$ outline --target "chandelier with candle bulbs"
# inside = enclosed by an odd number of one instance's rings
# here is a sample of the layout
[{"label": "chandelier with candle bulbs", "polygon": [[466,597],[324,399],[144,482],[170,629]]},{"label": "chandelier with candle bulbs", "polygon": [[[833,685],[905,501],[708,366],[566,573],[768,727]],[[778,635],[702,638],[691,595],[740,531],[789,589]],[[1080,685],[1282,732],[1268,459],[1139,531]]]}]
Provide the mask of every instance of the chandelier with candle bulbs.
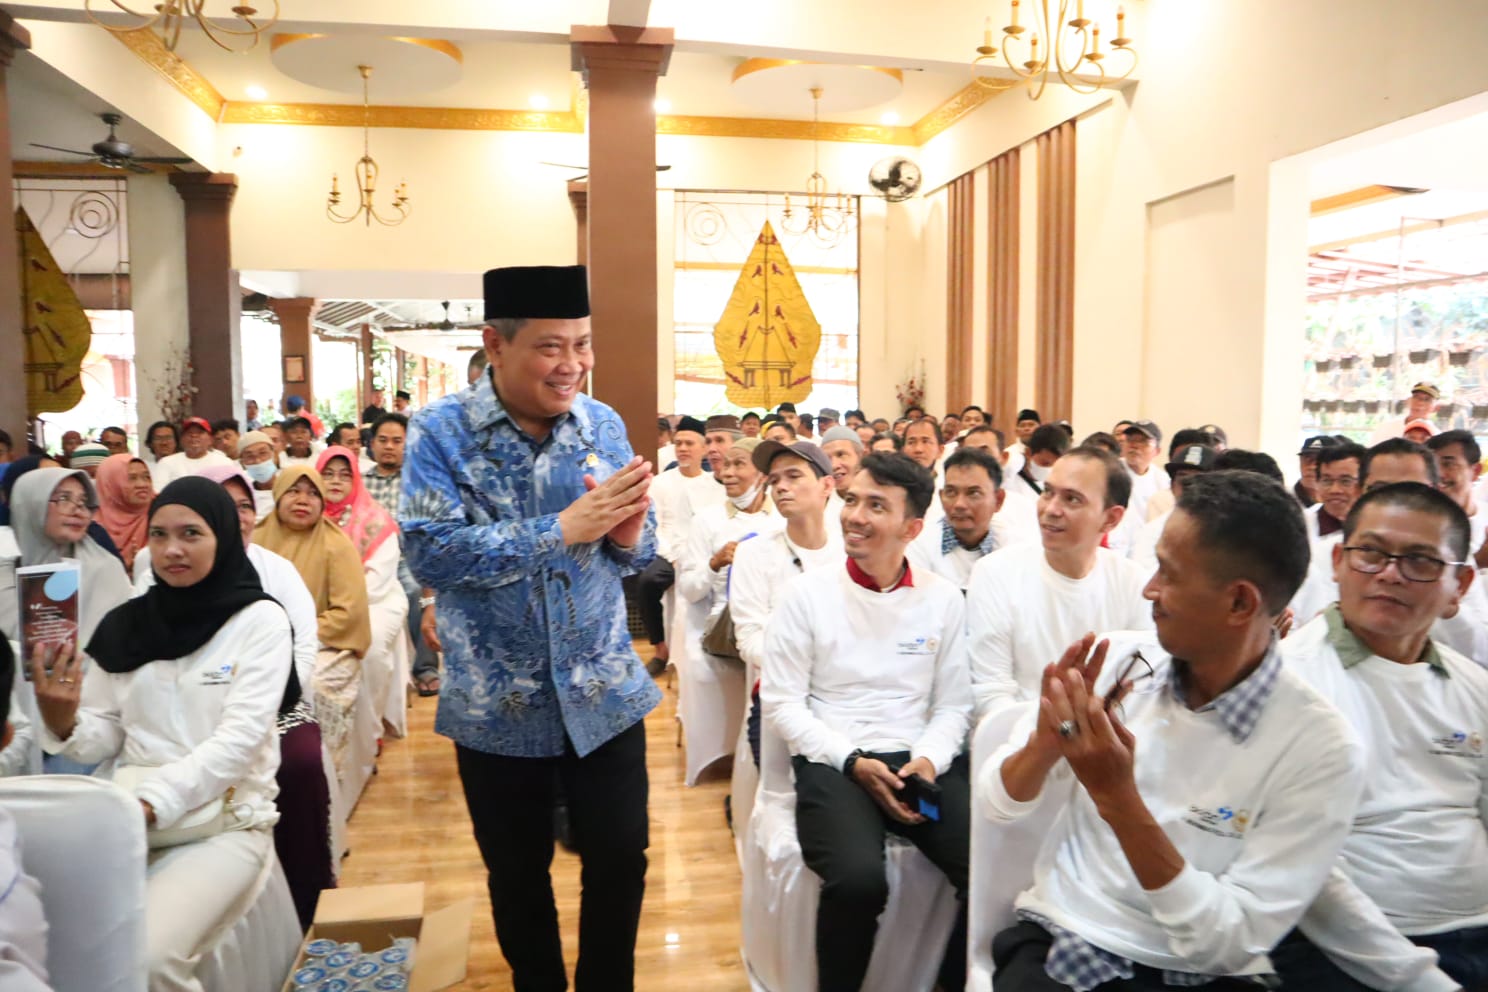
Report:
[{"label": "chandelier with candle bulbs", "polygon": [[368,88],[372,67],[361,64],[358,69],[362,79],[364,102],[364,153],[355,167],[354,173],[358,196],[356,209],[348,214],[337,211],[341,201],[338,175],[334,173],[326,207],[327,218],[337,223],[349,223],[361,216],[368,227],[374,220],[386,226],[396,226],[406,220],[410,212],[406,182],[401,182],[394,192],[392,207],[397,217],[380,213],[373,202],[380,170],[369,150],[370,108],[368,96]]},{"label": "chandelier with candle bulbs", "polygon": [[[264,32],[274,26],[279,16],[279,0],[270,0],[273,12],[261,19],[259,9],[243,3],[225,6],[224,13],[212,17],[205,9],[209,0],[161,0],[148,12],[136,11],[121,0],[84,0],[85,15],[96,24],[116,34],[124,34],[139,30],[155,30],[165,47],[171,52],[175,52],[184,24],[193,20],[208,39],[222,49],[232,52],[248,51],[257,46]],[[123,14],[132,19],[129,23],[120,25],[105,23],[94,10],[96,5],[109,14]]]},{"label": "chandelier with candle bulbs", "polygon": [[793,235],[811,234],[823,243],[834,244],[854,229],[856,212],[854,198],[840,192],[833,194],[828,192],[827,181],[820,171],[818,130],[819,124],[819,105],[823,90],[820,86],[809,89],[813,100],[813,171],[806,183],[806,200],[804,207],[792,205],[790,194],[785,194],[782,215],[782,229]]},{"label": "chandelier with candle bulbs", "polygon": [[[1052,69],[1060,83],[1079,93],[1090,93],[1126,80],[1136,68],[1138,55],[1125,31],[1125,7],[1117,6],[1114,38],[1109,39],[1109,51],[1102,52],[1100,23],[1086,17],[1085,0],[1026,0],[1033,9],[1029,24],[1021,23],[1023,0],[1011,0],[1010,23],[1003,27],[1001,62],[1017,77],[1026,82],[1029,98],[1036,100],[1042,95]],[[998,63],[999,49],[993,45],[993,17],[985,20],[983,42],[972,62],[973,79],[983,86],[1000,89],[1005,85],[1003,79],[980,71]],[[1118,76],[1106,67],[1108,56],[1121,59],[1125,69]],[[1032,28],[1032,33],[1025,45],[1022,36]]]}]

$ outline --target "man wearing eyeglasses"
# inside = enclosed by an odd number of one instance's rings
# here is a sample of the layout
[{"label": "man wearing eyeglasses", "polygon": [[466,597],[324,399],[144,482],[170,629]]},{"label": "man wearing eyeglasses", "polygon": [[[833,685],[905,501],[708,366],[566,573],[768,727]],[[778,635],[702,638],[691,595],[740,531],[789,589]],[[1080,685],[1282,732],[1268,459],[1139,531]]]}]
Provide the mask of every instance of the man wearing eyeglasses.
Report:
[{"label": "man wearing eyeglasses", "polygon": [[1468,556],[1469,526],[1465,512],[1446,495],[1417,481],[1372,488],[1354,506],[1332,561],[1338,583],[1338,602],[1287,641],[1282,655],[1291,669],[1325,696],[1351,723],[1368,751],[1366,789],[1336,869],[1295,933],[1277,949],[1275,960],[1285,985],[1321,991],[1368,989],[1480,989],[1488,987],[1488,678],[1488,672],[1433,637],[1434,624],[1459,608],[1473,588],[1475,573]]},{"label": "man wearing eyeglasses", "polygon": [[1273,628],[1307,570],[1308,545],[1300,508],[1282,485],[1250,471],[1215,471],[1188,479],[1156,549],[1159,568],[1145,586],[1160,646],[1142,647],[1153,677],[1130,656],[1110,658],[1111,676],[1102,677],[1109,645],[1088,635],[1045,669],[1038,700],[979,771],[975,794],[982,813],[997,823],[1020,820],[1044,803],[1049,827],[1033,869],[1033,883],[1015,902],[1018,923],[996,935],[992,948],[998,992],[1155,992],[1178,984],[1217,992],[1256,989],[1275,973],[1267,953],[1291,930],[1320,890],[1350,829],[1363,783],[1363,752],[1344,718],[1283,664]]}]

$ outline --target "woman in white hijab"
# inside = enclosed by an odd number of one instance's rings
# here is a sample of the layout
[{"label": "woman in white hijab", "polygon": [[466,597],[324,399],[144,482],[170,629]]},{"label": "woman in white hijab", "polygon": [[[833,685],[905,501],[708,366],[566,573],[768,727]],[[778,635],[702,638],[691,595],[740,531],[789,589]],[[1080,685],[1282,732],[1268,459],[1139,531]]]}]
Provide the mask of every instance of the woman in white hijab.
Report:
[{"label": "woman in white hijab", "polygon": [[24,474],[16,483],[10,499],[10,523],[21,559],[0,563],[0,631],[13,640],[18,640],[18,607],[15,589],[15,567],[55,563],[65,559],[76,559],[80,568],[79,644],[87,644],[103,615],[132,597],[132,585],[120,559],[97,544],[87,533],[99,504],[97,492],[86,472],[59,468],[40,468]]}]

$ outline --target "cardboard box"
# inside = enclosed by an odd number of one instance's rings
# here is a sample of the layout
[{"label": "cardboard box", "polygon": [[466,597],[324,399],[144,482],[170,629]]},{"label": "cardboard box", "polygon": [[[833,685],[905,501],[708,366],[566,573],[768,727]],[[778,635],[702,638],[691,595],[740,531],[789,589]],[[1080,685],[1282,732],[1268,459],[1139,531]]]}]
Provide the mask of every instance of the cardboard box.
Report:
[{"label": "cardboard box", "polygon": [[293,974],[306,964],[306,947],[312,940],[327,938],[341,943],[356,942],[368,953],[390,947],[395,938],[414,937],[418,941],[408,992],[435,992],[463,981],[467,975],[470,927],[474,909],[473,900],[465,900],[432,912],[425,912],[423,882],[334,889],[322,891],[313,923],[282,986],[282,992],[291,992]]}]

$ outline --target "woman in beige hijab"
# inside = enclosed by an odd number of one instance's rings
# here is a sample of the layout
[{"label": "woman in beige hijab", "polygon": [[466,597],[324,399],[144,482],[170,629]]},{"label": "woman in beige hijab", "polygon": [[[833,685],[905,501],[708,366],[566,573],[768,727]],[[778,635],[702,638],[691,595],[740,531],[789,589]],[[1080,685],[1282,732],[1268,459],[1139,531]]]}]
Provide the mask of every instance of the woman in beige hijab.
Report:
[{"label": "woman in beige hijab", "polygon": [[319,645],[313,688],[315,713],[339,776],[353,725],[353,712],[361,682],[361,660],[370,646],[371,636],[367,591],[361,556],[347,535],[324,514],[325,484],[319,473],[309,466],[297,465],[281,470],[274,482],[275,510],[257,526],[252,542],[289,560],[295,566],[316,604]]}]

